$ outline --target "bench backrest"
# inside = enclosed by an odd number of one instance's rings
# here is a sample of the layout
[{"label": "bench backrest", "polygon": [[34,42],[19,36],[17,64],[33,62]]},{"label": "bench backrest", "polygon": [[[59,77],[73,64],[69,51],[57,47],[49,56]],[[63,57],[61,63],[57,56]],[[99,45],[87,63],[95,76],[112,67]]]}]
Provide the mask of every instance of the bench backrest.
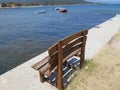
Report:
[{"label": "bench backrest", "polygon": [[85,31],[79,32],[68,37],[61,40],[57,43],[53,45],[53,46],[48,49],[49,57],[50,55],[50,60],[48,61],[50,65],[50,70],[51,70],[58,66],[58,65],[59,57],[60,59],[62,62],[63,63],[67,61],[65,60],[67,60],[73,56],[79,54],[80,56],[81,57],[84,53],[85,48],[86,36],[88,32],[88,30],[83,30]]},{"label": "bench backrest", "polygon": [[57,86],[59,90],[62,90],[63,86],[63,69],[62,69],[64,62],[65,62],[70,58],[76,55],[79,55],[80,59],[80,66],[81,68],[84,62],[84,56],[85,48],[86,40],[86,36],[88,32],[88,30],[83,30],[85,31],[79,32],[68,37],[61,40],[57,43],[55,44],[51,47],[50,47],[48,51],[49,53],[50,58],[48,62],[50,65],[50,70],[52,70],[57,67]]}]

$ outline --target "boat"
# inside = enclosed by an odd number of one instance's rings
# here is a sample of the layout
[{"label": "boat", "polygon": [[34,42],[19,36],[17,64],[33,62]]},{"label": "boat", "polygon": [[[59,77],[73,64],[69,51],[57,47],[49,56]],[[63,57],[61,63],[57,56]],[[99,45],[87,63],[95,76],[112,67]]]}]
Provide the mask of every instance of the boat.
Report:
[{"label": "boat", "polygon": [[62,9],[61,7],[60,12],[65,13],[67,12],[67,9],[63,8]]},{"label": "boat", "polygon": [[41,11],[36,11],[35,14],[42,14],[48,12],[45,10],[39,10]]},{"label": "boat", "polygon": [[58,7],[54,8],[54,10],[60,10],[61,8],[62,7]]}]

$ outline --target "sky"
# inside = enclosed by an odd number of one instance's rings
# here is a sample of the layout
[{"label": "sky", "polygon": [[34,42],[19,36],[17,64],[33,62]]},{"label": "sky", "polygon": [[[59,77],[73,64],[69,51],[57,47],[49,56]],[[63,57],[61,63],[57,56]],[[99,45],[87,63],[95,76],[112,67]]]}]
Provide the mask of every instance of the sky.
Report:
[{"label": "sky", "polygon": [[115,2],[116,4],[119,3],[120,3],[120,0],[85,0],[87,1],[98,2],[109,3],[113,4],[112,3],[114,4]]}]

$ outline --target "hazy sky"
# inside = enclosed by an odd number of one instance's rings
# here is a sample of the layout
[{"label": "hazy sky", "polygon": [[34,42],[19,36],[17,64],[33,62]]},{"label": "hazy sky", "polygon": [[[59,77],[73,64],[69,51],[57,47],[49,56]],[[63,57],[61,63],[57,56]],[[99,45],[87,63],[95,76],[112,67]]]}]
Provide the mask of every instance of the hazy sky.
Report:
[{"label": "hazy sky", "polygon": [[88,1],[99,2],[112,3],[120,3],[120,0],[85,0]]}]

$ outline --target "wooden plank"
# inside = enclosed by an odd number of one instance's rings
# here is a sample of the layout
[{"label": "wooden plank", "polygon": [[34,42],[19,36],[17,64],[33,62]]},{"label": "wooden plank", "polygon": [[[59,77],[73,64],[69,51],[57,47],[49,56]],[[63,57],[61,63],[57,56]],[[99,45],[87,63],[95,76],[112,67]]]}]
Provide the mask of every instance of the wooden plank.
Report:
[{"label": "wooden plank", "polygon": [[63,46],[63,51],[66,51],[73,47],[75,45],[79,43],[82,43],[83,38],[82,40],[83,36],[82,38],[79,38],[70,43],[66,44],[68,45]]},{"label": "wooden plank", "polygon": [[48,51],[50,56],[50,57],[49,61],[48,61],[51,67],[50,66],[50,71],[55,68],[58,64],[58,43],[55,44],[51,47],[50,47]]},{"label": "wooden plank", "polygon": [[[81,37],[83,35],[82,32],[78,32],[78,33],[72,35],[62,40],[63,44],[62,42],[63,45],[69,44],[68,43],[76,38]],[[86,29],[84,32],[86,35],[88,33]]]},{"label": "wooden plank", "polygon": [[41,69],[40,67],[39,72],[43,73],[44,74],[48,69],[49,71],[50,65],[48,62],[47,64],[45,64]]},{"label": "wooden plank", "polygon": [[[67,52],[76,45],[78,45],[76,44],[82,44],[81,40],[82,42],[82,38],[80,38],[75,41],[65,46],[63,49],[64,52]],[[81,45],[80,45],[79,49],[80,48],[83,46]],[[86,38],[86,37],[85,36],[85,38]]]},{"label": "wooden plank", "polygon": [[53,61],[55,62],[51,62],[51,63],[50,66],[51,64],[50,71],[52,71],[57,65],[58,67],[58,60]]},{"label": "wooden plank", "polygon": [[58,51],[56,54],[52,55],[48,62],[49,62],[50,66],[51,64],[50,71],[56,67],[57,65],[58,67]]},{"label": "wooden plank", "polygon": [[47,63],[48,63],[48,62],[50,58],[48,55],[47,57],[46,57],[40,61],[33,65],[32,64],[32,68],[35,68],[33,69],[38,70],[42,67]]},{"label": "wooden plank", "polygon": [[50,77],[52,73],[53,74],[56,70],[57,72],[57,65],[56,67],[51,70],[52,71],[48,70],[44,73],[47,77]]},{"label": "wooden plank", "polygon": [[50,58],[48,62],[51,64],[53,62],[57,60],[58,60],[58,52],[54,54],[55,55],[50,56]]},{"label": "wooden plank", "polygon": [[48,49],[48,52],[51,57],[54,53],[56,53],[57,50],[58,52],[58,43],[55,44]]},{"label": "wooden plank", "polygon": [[[69,54],[74,53],[76,54],[79,53],[81,51],[82,44],[78,44],[77,46],[75,46],[64,52],[63,52],[63,59],[68,56]],[[79,50],[79,52],[76,52],[76,50]],[[74,52],[75,51],[75,52]]]},{"label": "wooden plank", "polygon": [[71,53],[63,59],[63,62],[65,62],[70,58],[73,56],[74,56],[82,50],[80,49],[79,49],[75,50],[75,51]]}]

